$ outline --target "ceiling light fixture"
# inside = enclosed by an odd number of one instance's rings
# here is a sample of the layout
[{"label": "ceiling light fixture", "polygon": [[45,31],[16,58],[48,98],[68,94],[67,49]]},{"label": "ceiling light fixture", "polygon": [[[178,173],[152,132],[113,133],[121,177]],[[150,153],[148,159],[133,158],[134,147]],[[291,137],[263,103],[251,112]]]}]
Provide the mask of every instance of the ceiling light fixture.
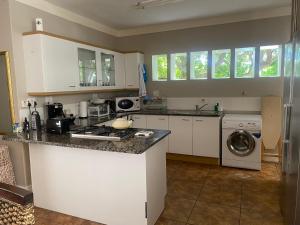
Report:
[{"label": "ceiling light fixture", "polygon": [[172,4],[185,1],[186,0],[143,0],[145,1],[140,1],[135,4],[135,8],[138,9],[144,9],[152,7],[157,7],[169,4]]}]

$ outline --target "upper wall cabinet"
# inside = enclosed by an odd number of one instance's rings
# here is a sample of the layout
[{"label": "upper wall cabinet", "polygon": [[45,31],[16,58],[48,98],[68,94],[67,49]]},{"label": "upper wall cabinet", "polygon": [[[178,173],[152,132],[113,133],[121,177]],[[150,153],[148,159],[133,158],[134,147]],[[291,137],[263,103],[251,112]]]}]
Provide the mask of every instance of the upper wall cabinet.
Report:
[{"label": "upper wall cabinet", "polygon": [[139,87],[139,73],[138,68],[139,64],[144,62],[142,53],[135,53],[125,54],[84,44],[78,42],[43,34],[38,34],[25,35],[23,41],[27,92],[33,95],[44,94],[48,92],[89,91],[123,89],[135,89]]},{"label": "upper wall cabinet", "polygon": [[69,91],[73,91],[77,85],[76,77],[73,75],[77,74],[77,53],[74,45],[71,41],[62,40],[52,37],[40,34],[36,35],[24,36],[24,49],[25,67],[27,91],[30,92],[46,92]]},{"label": "upper wall cabinet", "polygon": [[139,66],[144,63],[144,55],[141,53],[129,53],[125,54],[125,64],[126,78],[125,87],[128,89],[132,89],[139,88]]}]

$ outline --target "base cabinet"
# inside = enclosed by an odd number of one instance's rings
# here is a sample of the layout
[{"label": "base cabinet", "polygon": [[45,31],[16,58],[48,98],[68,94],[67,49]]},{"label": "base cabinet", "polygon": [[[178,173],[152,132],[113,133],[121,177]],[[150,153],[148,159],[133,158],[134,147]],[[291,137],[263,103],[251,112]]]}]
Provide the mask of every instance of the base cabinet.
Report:
[{"label": "base cabinet", "polygon": [[133,128],[147,128],[147,124],[146,117],[145,115],[132,115],[133,124]]},{"label": "base cabinet", "polygon": [[169,116],[169,130],[171,130],[171,133],[169,137],[169,152],[172,153],[180,154],[193,155],[193,144],[192,146],[193,136],[192,134],[193,130],[193,122],[192,117],[173,116]]},{"label": "base cabinet", "polygon": [[193,117],[193,155],[218,158],[219,156],[220,142],[219,138],[220,128],[220,122],[219,118],[211,117]]},{"label": "base cabinet", "polygon": [[[147,128],[150,129],[154,129],[169,130],[169,117],[167,116],[162,116],[148,115],[146,116],[147,122]],[[169,141],[169,137],[165,138]],[[169,145],[168,143],[168,148],[166,149],[169,149]]]},{"label": "base cabinet", "polygon": [[157,129],[170,130],[171,134],[167,137],[168,141],[168,152],[172,153],[198,156],[215,158],[219,158],[220,154],[220,117],[202,117],[198,116],[194,117],[188,116],[175,116],[153,115],[141,115],[137,114],[132,116],[133,122],[133,128],[140,128]]}]

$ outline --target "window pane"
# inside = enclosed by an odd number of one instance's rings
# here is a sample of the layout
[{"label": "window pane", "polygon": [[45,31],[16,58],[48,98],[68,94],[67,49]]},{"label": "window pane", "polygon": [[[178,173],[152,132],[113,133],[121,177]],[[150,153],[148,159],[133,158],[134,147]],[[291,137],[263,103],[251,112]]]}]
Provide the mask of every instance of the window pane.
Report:
[{"label": "window pane", "polygon": [[260,77],[276,77],[280,76],[281,56],[281,49],[279,45],[275,45],[273,46],[264,46],[260,47]]},{"label": "window pane", "polygon": [[201,51],[199,52],[191,52],[190,55],[190,78],[193,79],[207,79],[208,61],[208,52],[206,51]]},{"label": "window pane", "polygon": [[249,47],[251,48],[239,48],[235,49],[235,78],[252,78],[254,77],[255,69],[255,48],[253,47]]},{"label": "window pane", "polygon": [[168,72],[168,62],[167,55],[153,55],[152,58],[152,79],[156,81],[163,81],[167,80]]},{"label": "window pane", "polygon": [[289,77],[292,75],[292,65],[293,49],[293,45],[290,43],[285,45],[284,67],[284,76]]},{"label": "window pane", "polygon": [[171,54],[171,79],[174,80],[186,80],[187,78],[187,53],[174,53],[176,54]]},{"label": "window pane", "polygon": [[300,77],[300,45],[297,41],[295,48],[295,54],[294,69],[294,76],[299,77]]},{"label": "window pane", "polygon": [[222,50],[216,50],[212,51],[212,78],[215,79],[230,78],[230,74],[231,56],[231,50],[229,49],[226,49]]}]

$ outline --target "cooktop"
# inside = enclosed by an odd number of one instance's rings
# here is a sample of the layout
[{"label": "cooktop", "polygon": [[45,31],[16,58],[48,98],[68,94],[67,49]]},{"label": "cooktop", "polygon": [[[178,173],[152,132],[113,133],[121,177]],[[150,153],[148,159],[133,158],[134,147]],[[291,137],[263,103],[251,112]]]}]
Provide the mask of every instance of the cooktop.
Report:
[{"label": "cooktop", "polygon": [[128,138],[134,136],[134,135],[138,130],[134,128],[122,129],[123,130],[116,129],[112,127],[106,126],[89,126],[85,127],[79,128],[71,133],[71,137],[76,138],[94,139],[97,140],[109,140],[120,141]]}]

